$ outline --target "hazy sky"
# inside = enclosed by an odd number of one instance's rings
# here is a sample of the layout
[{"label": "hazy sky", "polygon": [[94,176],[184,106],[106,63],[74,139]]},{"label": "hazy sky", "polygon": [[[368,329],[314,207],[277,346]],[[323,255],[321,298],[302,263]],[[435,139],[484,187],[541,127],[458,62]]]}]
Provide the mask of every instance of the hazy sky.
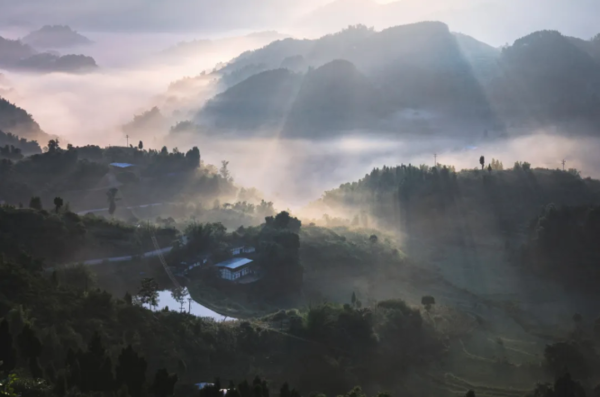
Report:
[{"label": "hazy sky", "polygon": [[31,29],[44,24],[69,24],[82,31],[193,32],[205,34],[247,29],[255,30],[276,29],[289,33],[300,33],[304,35],[331,33],[351,23],[365,23],[379,28],[422,20],[441,20],[449,24],[452,30],[476,36],[480,39],[494,45],[502,45],[535,30],[546,29],[557,29],[566,34],[589,38],[600,32],[598,13],[600,9],[600,0],[369,0],[168,0],[0,0],[0,24],[6,27],[15,25]]}]

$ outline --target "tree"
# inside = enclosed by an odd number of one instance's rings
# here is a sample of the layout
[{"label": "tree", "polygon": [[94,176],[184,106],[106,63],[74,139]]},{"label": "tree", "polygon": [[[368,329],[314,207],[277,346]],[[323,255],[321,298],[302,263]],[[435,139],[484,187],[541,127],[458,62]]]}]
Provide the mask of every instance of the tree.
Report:
[{"label": "tree", "polygon": [[138,144],[138,148],[139,150],[143,150],[143,148],[144,146],[142,141],[140,140]]},{"label": "tree", "polygon": [[116,210],[116,201],[120,200],[116,197],[116,196],[118,192],[118,189],[113,187],[107,191],[107,198],[109,206],[109,210],[108,211],[110,215],[113,215]]},{"label": "tree", "polygon": [[426,310],[429,311],[431,310],[433,304],[434,306],[435,302],[435,298],[431,296],[423,296],[421,301],[422,305],[424,305]]},{"label": "tree", "polygon": [[291,391],[287,382],[285,382],[282,386],[280,390],[280,397],[291,397]]},{"label": "tree", "polygon": [[71,366],[79,366],[79,387],[83,392],[98,391],[109,391],[114,389],[114,380],[112,368],[112,363],[103,345],[99,333],[95,332],[88,344],[88,350],[84,353],[80,352],[73,357],[70,358]]},{"label": "tree", "polygon": [[357,298],[355,292],[353,292],[351,298],[351,302],[353,306],[356,304]]},{"label": "tree", "polygon": [[479,160],[479,162],[481,166],[482,170],[483,170],[485,164],[485,160],[484,156],[481,156]]},{"label": "tree", "polygon": [[465,396],[466,397],[476,397],[475,392],[472,390],[468,390]]},{"label": "tree", "polygon": [[42,210],[43,208],[41,200],[41,198],[37,196],[35,196],[31,198],[29,205],[30,208],[37,210]]},{"label": "tree", "polygon": [[150,306],[155,307],[158,305],[158,285],[156,281],[152,278],[144,278],[141,282],[141,287],[138,293],[142,305],[147,304]]},{"label": "tree", "polygon": [[25,324],[21,332],[17,338],[17,342],[21,356],[28,361],[32,378],[42,378],[43,374],[38,362],[38,358],[42,351],[42,346],[41,342],[29,324]]},{"label": "tree", "polygon": [[170,375],[169,374],[166,369],[159,369],[155,375],[153,384],[152,385],[152,390],[155,396],[156,397],[167,397],[172,396],[174,392],[174,388],[178,378],[176,374]]},{"label": "tree", "polygon": [[492,171],[492,167],[490,163],[488,166],[488,172],[491,173]]},{"label": "tree", "polygon": [[186,154],[186,160],[189,164],[190,167],[195,168],[199,167],[200,165],[201,157],[199,149],[196,147],[191,148]]},{"label": "tree", "polygon": [[222,163],[222,165],[219,171],[220,175],[226,180],[228,181],[232,181],[231,175],[229,169],[228,171],[228,167],[229,161],[222,160],[224,161],[220,162]]},{"label": "tree", "polygon": [[378,241],[378,237],[376,235],[372,235],[369,237],[369,241],[373,244],[377,243]]},{"label": "tree", "polygon": [[55,212],[58,213],[60,209],[63,205],[63,199],[60,197],[55,197],[53,202],[55,207]]},{"label": "tree", "polygon": [[116,370],[116,381],[117,387],[126,386],[131,397],[142,397],[147,365],[146,360],[138,355],[134,350],[132,346],[128,344],[128,347],[123,349],[119,355]]},{"label": "tree", "polygon": [[59,140],[57,139],[53,139],[48,141],[48,152],[51,153],[57,151],[59,148],[60,150],[59,144]]},{"label": "tree", "polygon": [[183,287],[176,287],[176,288],[172,290],[171,294],[174,300],[180,304],[180,312],[184,312],[184,306],[188,293],[187,289]]},{"label": "tree", "polygon": [[0,324],[0,372],[7,374],[12,371],[15,367],[16,363],[16,352],[13,346],[13,339],[11,334],[10,334],[8,321],[4,318]]}]

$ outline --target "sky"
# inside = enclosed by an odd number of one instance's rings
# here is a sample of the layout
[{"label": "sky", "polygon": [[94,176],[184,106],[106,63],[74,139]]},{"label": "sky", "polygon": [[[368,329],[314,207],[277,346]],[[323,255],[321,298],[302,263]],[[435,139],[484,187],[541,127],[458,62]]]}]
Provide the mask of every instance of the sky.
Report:
[{"label": "sky", "polygon": [[37,28],[45,24],[68,24],[81,31],[169,32],[174,33],[192,32],[206,35],[247,29],[252,30],[275,29],[288,33],[295,33],[307,36],[334,32],[351,23],[362,23],[380,28],[422,20],[440,20],[449,24],[452,30],[475,36],[489,44],[500,46],[533,31],[543,29],[557,29],[566,34],[588,39],[600,32],[597,15],[600,8],[600,0],[333,0],[119,0],[0,0],[0,24],[5,29],[16,26],[24,30]]}]

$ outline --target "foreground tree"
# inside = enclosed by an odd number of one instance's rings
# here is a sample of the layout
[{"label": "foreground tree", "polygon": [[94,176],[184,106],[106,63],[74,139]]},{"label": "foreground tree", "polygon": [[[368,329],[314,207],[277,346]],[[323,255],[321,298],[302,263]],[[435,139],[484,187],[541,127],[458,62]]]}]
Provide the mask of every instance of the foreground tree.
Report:
[{"label": "foreground tree", "polygon": [[431,296],[423,296],[421,302],[427,311],[430,311],[433,305],[435,305],[435,298]]},{"label": "foreground tree", "polygon": [[150,307],[156,307],[158,304],[158,285],[156,281],[152,278],[144,278],[141,282],[141,286],[139,292],[138,290],[138,295],[143,306],[146,304]]},{"label": "foreground tree", "polygon": [[0,373],[3,372],[7,374],[12,371],[15,367],[16,363],[16,352],[13,346],[13,338],[11,334],[10,334],[8,321],[5,318],[0,324]]},{"label": "foreground tree", "polygon": [[178,378],[176,374],[169,375],[166,369],[159,369],[155,375],[153,383],[151,388],[153,393],[155,397],[171,397],[174,393],[174,388]]},{"label": "foreground tree", "polygon": [[36,210],[42,210],[43,208],[41,200],[41,198],[37,196],[33,197],[32,197],[29,204],[29,207]]},{"label": "foreground tree", "polygon": [[126,386],[131,397],[141,397],[143,394],[144,385],[146,376],[147,362],[135,352],[131,345],[126,348],[122,349],[118,359],[118,363],[116,369],[116,381],[117,387]]},{"label": "foreground tree", "polygon": [[43,374],[38,362],[38,358],[42,351],[42,344],[29,324],[25,324],[21,332],[17,337],[17,341],[21,355],[24,358],[28,361],[30,371],[32,377],[37,379],[42,378]]},{"label": "foreground tree", "polygon": [[62,207],[64,203],[62,198],[60,197],[55,197],[53,202],[55,207],[55,211],[57,214]]},{"label": "foreground tree", "polygon": [[116,201],[120,200],[115,196],[117,196],[118,190],[117,188],[112,188],[107,191],[107,198],[109,206],[109,207],[108,211],[110,215],[113,215],[116,210]]},{"label": "foreground tree", "polygon": [[479,160],[480,166],[481,164],[481,168],[483,171],[485,163],[485,159],[484,156],[481,156]]}]

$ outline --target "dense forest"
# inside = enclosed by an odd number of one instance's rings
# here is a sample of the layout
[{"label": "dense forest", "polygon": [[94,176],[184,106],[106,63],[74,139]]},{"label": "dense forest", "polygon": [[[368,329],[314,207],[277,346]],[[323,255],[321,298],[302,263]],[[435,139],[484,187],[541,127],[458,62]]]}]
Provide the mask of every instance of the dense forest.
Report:
[{"label": "dense forest", "polygon": [[41,142],[47,142],[51,137],[44,132],[39,125],[27,111],[0,97],[0,130],[18,135],[20,138],[24,138],[32,140],[37,140]]},{"label": "dense forest", "polygon": [[596,290],[600,279],[600,269],[598,265],[600,256],[600,208],[596,205],[592,206],[560,207],[550,204],[531,223],[527,242],[523,248],[523,262],[524,266],[530,267],[542,276],[555,278],[570,287]]}]

